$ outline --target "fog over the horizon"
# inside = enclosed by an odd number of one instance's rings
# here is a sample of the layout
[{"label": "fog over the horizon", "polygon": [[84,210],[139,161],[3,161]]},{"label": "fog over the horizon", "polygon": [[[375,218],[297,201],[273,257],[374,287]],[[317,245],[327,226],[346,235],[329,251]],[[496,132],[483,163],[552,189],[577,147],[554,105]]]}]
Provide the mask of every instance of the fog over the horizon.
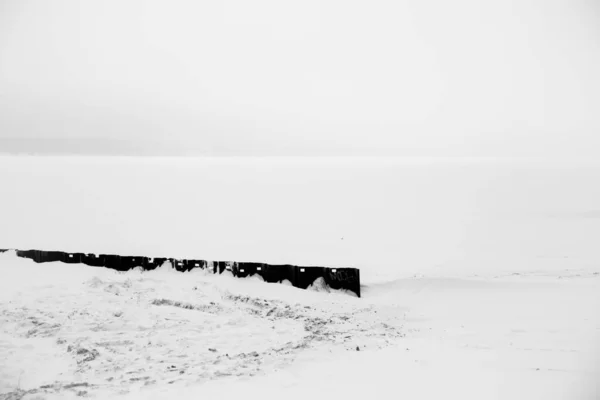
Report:
[{"label": "fog over the horizon", "polygon": [[600,3],[592,0],[459,0],[454,2],[305,0],[301,2],[223,0],[218,2],[182,0],[163,2],[155,0],[52,1],[4,0],[0,4],[0,152],[107,154],[298,155],[367,155],[592,157],[600,152]]}]

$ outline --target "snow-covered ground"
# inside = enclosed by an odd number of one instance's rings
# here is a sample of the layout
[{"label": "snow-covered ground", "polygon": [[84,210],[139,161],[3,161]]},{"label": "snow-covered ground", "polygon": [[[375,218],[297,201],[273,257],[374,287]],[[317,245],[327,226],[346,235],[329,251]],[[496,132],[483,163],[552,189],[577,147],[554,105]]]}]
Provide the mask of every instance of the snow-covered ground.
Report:
[{"label": "snow-covered ground", "polygon": [[180,274],[165,267],[156,271],[119,273],[107,269],[57,263],[37,264],[9,253],[0,254],[0,399],[63,399],[73,397],[148,399],[189,398],[346,398],[598,399],[600,368],[600,259],[597,246],[600,228],[600,166],[592,163],[546,164],[523,162],[465,162],[431,163],[382,160],[208,160],[0,157],[0,247],[262,262],[357,267],[361,269],[362,299],[344,293],[309,290],[194,271]]},{"label": "snow-covered ground", "polygon": [[178,273],[168,265],[151,272],[133,271],[122,274],[108,269],[58,263],[36,264],[29,260],[16,258],[12,252],[1,256],[2,292],[0,302],[2,334],[0,359],[6,361],[2,366],[2,393],[19,389],[36,393],[57,393],[64,397],[65,387],[71,385],[73,393],[86,392],[107,395],[130,391],[138,387],[158,388],[170,384],[200,383],[225,377],[251,377],[285,369],[298,357],[314,357],[323,352],[355,351],[357,345],[364,350],[389,347],[402,333],[403,314],[399,312],[382,319],[375,311],[383,308],[360,302],[358,298],[343,293],[300,290],[287,285],[267,284],[257,278],[237,279],[227,273],[215,276],[198,269],[188,273]]},{"label": "snow-covered ground", "polygon": [[108,269],[58,263],[38,264],[7,253],[0,256],[0,397],[7,399],[60,399],[80,397],[146,399],[191,398],[231,399],[250,395],[265,398],[324,398],[335,397],[503,399],[597,399],[600,394],[598,384],[600,352],[600,277],[597,272],[543,276],[518,275],[488,279],[453,279],[409,278],[365,287],[362,300],[345,294],[307,290],[224,275],[210,275],[198,270],[183,274],[166,267],[150,272],[133,271],[120,273]]}]

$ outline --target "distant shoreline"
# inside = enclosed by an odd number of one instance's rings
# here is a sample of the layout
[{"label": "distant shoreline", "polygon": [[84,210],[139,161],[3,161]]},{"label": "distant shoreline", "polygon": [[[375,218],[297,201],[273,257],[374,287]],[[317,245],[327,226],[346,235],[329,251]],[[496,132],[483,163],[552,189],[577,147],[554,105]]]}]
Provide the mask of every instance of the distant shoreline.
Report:
[{"label": "distant shoreline", "polygon": [[252,161],[261,162],[289,162],[293,163],[300,162],[367,163],[419,164],[545,164],[552,165],[565,164],[570,165],[579,164],[600,165],[600,160],[596,158],[554,158],[532,157],[414,157],[392,156],[222,156],[200,155],[166,155],[98,154],[42,154],[20,153],[0,153],[1,158],[14,158],[79,159],[100,159],[147,160],[151,159],[160,160],[187,160],[226,162]]}]

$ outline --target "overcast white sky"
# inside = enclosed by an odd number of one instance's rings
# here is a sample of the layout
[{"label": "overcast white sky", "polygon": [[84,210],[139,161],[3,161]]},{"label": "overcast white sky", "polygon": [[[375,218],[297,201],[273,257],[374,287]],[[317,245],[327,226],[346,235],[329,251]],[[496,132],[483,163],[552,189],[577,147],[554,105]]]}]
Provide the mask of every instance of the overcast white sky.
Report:
[{"label": "overcast white sky", "polygon": [[600,2],[593,0],[436,0],[430,1],[276,0],[164,1],[150,0],[54,1],[0,0],[0,151],[91,152],[114,154],[300,155],[529,156],[563,157],[600,155]]}]

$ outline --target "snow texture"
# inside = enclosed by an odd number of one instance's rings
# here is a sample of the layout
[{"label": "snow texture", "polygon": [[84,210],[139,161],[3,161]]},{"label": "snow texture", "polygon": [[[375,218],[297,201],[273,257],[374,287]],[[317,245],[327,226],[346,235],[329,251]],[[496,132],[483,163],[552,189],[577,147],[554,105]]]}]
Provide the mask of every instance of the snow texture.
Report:
[{"label": "snow texture", "polygon": [[8,252],[0,255],[0,272],[4,278],[0,284],[0,396],[5,399],[59,399],[80,397],[145,399],[162,398],[233,398],[252,392],[263,397],[321,398],[330,393],[354,399],[376,394],[378,398],[396,398],[400,394],[415,398],[590,398],[597,396],[598,352],[600,277],[597,273],[565,275],[561,277],[516,275],[489,280],[407,278],[368,288],[364,299],[328,292],[316,281],[317,291],[205,273],[200,269],[184,274],[165,266],[153,271],[116,272],[108,269],[58,263],[37,264]]}]

